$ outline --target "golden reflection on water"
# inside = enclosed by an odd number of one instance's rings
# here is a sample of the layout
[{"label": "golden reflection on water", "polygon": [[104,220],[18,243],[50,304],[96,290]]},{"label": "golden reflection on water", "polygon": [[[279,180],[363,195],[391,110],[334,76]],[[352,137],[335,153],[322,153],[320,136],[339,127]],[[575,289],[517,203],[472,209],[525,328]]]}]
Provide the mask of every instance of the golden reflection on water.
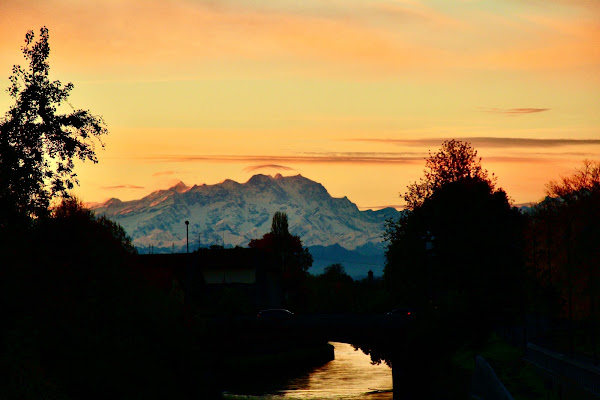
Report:
[{"label": "golden reflection on water", "polygon": [[354,400],[358,399],[377,400],[392,400],[392,375],[391,370],[386,364],[374,365],[370,364],[370,357],[366,355],[360,350],[356,351],[351,345],[344,343],[331,342],[335,349],[335,359],[322,366],[311,371],[305,375],[291,380],[284,389],[272,394],[261,396],[241,396],[236,398],[280,400],[284,399],[288,400],[295,399],[319,399]]}]

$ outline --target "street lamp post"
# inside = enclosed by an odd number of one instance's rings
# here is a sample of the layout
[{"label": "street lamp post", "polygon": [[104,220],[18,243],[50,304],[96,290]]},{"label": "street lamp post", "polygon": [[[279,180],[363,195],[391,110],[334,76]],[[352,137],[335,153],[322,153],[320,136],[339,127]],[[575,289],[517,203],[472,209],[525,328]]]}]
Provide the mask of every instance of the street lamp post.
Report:
[{"label": "street lamp post", "polygon": [[189,253],[189,221],[187,220],[185,221],[186,229],[186,253]]}]

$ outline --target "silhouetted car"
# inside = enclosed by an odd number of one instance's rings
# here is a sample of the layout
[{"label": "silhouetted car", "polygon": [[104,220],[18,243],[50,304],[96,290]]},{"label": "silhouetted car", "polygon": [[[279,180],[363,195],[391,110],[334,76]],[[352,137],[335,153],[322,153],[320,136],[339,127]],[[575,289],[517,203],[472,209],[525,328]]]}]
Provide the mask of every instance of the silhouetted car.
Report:
[{"label": "silhouetted car", "polygon": [[411,308],[396,308],[385,314],[389,317],[400,318],[411,319],[415,317],[415,310]]},{"label": "silhouetted car", "polygon": [[259,311],[257,317],[262,320],[268,320],[272,321],[277,320],[287,320],[291,319],[295,315],[291,311],[284,309],[266,309]]}]

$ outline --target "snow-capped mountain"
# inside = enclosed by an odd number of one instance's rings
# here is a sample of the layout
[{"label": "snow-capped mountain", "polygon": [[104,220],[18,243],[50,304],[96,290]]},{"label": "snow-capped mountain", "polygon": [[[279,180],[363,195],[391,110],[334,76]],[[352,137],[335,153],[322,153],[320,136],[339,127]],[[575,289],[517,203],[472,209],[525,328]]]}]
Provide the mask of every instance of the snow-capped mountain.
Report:
[{"label": "snow-capped mountain", "polygon": [[322,185],[300,175],[284,177],[277,173],[276,177],[256,175],[245,183],[226,180],[219,184],[188,187],[181,182],[169,189],[156,191],[141,199],[124,202],[114,198],[92,207],[97,214],[105,215],[122,226],[132,238],[135,246],[143,253],[152,246],[155,251],[179,251],[186,246],[186,231],[185,220],[189,221],[189,235],[190,251],[201,245],[222,244],[226,246],[246,246],[251,239],[259,238],[270,230],[272,216],[277,210],[287,213],[291,233],[300,237],[305,246],[330,246],[338,244],[347,249],[367,248],[381,244],[385,219],[398,217],[399,212],[391,207],[376,211],[361,211],[347,198],[333,198]]}]

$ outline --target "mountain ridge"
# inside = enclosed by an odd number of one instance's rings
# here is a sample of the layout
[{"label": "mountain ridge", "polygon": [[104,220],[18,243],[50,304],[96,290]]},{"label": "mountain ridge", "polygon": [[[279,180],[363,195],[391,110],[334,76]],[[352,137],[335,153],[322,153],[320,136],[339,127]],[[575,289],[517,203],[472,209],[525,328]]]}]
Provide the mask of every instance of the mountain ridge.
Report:
[{"label": "mountain ridge", "polygon": [[258,238],[269,231],[271,218],[275,211],[287,212],[291,233],[300,237],[305,246],[330,246],[337,244],[351,251],[368,243],[381,244],[385,220],[399,216],[400,212],[392,208],[362,211],[346,197],[336,198],[331,196],[323,185],[301,175],[285,176],[278,174],[274,176],[256,174],[243,184],[229,179],[214,185],[207,184],[188,186],[181,181],[167,189],[157,190],[137,200],[125,201],[114,198],[91,207],[95,212],[119,223],[132,238],[135,246],[142,251],[151,246],[157,251],[180,250],[185,247],[186,233],[184,221],[189,220],[190,248],[196,248],[201,245],[221,244],[235,246],[246,246],[251,239]]}]

